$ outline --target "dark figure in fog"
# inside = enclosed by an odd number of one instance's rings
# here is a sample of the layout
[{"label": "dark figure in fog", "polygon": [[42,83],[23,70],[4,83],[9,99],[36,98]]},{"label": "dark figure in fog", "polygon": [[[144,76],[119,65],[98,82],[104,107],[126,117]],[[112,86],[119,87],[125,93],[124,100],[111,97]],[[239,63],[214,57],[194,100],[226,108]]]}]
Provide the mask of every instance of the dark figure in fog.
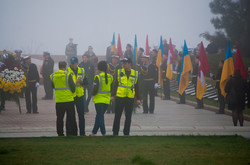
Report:
[{"label": "dark figure in fog", "polygon": [[[40,79],[39,74],[37,68],[37,66],[33,63],[31,63],[31,59],[30,56],[25,56],[27,57],[24,57],[23,69],[25,73],[27,78],[26,81],[27,86],[25,92],[25,96],[26,104],[27,114],[30,114],[32,109],[34,114],[38,114],[37,99],[37,89],[39,86],[39,81]],[[32,102],[31,99],[31,93],[32,95]]]},{"label": "dark figure in fog", "polygon": [[44,60],[43,63],[41,70],[41,75],[43,76],[43,80],[44,84],[45,96],[41,99],[45,100],[49,100],[53,99],[53,89],[51,84],[50,75],[53,73],[54,69],[54,61],[51,57],[49,51],[48,53],[47,51],[43,53]]},{"label": "dark figure in fog", "polygon": [[218,114],[224,114],[225,104],[225,99],[223,95],[221,94],[220,83],[222,72],[224,61],[225,60],[222,60],[219,62],[218,69],[216,76],[213,77],[214,80],[216,80],[216,84],[215,88],[217,89],[218,100],[219,104],[219,111],[215,113]]},{"label": "dark figure in fog", "polygon": [[235,125],[236,127],[239,119],[240,126],[243,126],[243,111],[245,108],[245,97],[247,85],[246,86],[246,81],[241,77],[241,73],[240,69],[236,69],[233,75],[228,81],[225,88],[225,91],[227,94],[228,109],[232,110],[232,115],[234,127]]},{"label": "dark figure in fog", "polygon": [[[197,79],[198,75],[199,61],[199,56],[196,56],[195,59],[195,63],[193,69],[192,79],[192,83],[194,86],[195,90],[195,94],[198,94],[196,93],[197,87]],[[201,100],[196,97],[197,105],[195,108],[196,109],[202,109],[204,108],[203,101],[203,97]]]}]

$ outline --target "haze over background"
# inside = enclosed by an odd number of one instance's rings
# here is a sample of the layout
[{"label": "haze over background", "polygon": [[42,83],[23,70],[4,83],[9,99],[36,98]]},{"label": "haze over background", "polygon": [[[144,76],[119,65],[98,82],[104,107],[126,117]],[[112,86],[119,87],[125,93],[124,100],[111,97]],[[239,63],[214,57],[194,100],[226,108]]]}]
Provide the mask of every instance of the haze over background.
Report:
[{"label": "haze over background", "polygon": [[65,51],[65,47],[70,37],[74,37],[74,43],[78,43],[78,55],[82,55],[86,51],[88,46],[92,45],[97,55],[105,55],[107,46],[109,46],[112,39],[113,32],[115,32],[117,42],[118,33],[120,33],[123,52],[127,43],[134,44],[134,36],[137,35],[138,47],[145,47],[146,37],[147,33],[149,37],[149,47],[158,46],[161,35],[169,41],[170,36],[173,42],[180,51],[185,39],[189,48],[193,48],[202,40],[207,47],[208,42],[198,35],[208,30],[211,34],[215,31],[209,20],[213,17],[210,11],[209,4],[211,0],[140,0],[128,0],[124,1],[114,0],[69,0],[0,0],[0,20],[1,24],[0,29],[0,50],[6,49],[12,51],[16,49],[21,49],[27,54],[41,54],[46,50],[51,52],[51,54],[63,55]]}]

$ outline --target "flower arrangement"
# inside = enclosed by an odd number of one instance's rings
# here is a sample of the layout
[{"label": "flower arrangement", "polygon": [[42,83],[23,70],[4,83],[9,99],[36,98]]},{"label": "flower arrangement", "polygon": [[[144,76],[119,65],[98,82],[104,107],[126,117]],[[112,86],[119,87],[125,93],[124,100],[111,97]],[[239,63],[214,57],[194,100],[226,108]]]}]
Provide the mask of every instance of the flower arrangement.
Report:
[{"label": "flower arrangement", "polygon": [[14,70],[4,69],[0,74],[0,89],[1,89],[5,92],[9,92],[11,94],[17,93],[21,93],[23,87],[26,87],[26,81],[25,83],[26,78],[23,71],[22,70],[15,67]]}]

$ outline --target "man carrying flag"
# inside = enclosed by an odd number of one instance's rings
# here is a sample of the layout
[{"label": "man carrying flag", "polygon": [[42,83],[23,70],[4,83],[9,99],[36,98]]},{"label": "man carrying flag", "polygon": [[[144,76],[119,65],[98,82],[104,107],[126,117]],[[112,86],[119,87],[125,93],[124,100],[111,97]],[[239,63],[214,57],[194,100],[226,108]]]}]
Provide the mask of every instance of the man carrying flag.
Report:
[{"label": "man carrying flag", "polygon": [[204,108],[203,103],[203,96],[206,91],[206,85],[205,76],[206,74],[210,69],[206,55],[205,48],[204,50],[203,42],[201,42],[200,49],[200,55],[198,61],[198,69],[197,82],[195,86],[196,90],[196,96],[197,104],[196,109],[200,109]]},{"label": "man carrying flag", "polygon": [[232,55],[231,51],[230,42],[229,40],[228,45],[228,46],[225,58],[223,67],[222,72],[220,84],[221,93],[224,97],[225,99],[226,97],[226,93],[224,89],[225,89],[226,84],[229,79],[232,74],[233,76],[234,71],[234,67]]},{"label": "man carrying flag", "polygon": [[[161,67],[160,67],[162,63],[162,57],[164,53],[164,49],[162,41],[162,35],[160,39],[160,44],[157,56],[156,65],[158,69],[158,85],[159,83],[162,87],[163,85],[161,73],[162,71],[161,72]],[[155,85],[156,91],[157,91],[157,87],[159,86]],[[156,93],[157,96],[157,92]]]},{"label": "man carrying flag", "polygon": [[172,79],[173,71],[173,64],[175,56],[174,54],[171,38],[170,39],[168,51],[167,62],[167,67],[166,72],[165,74],[166,78],[165,82],[163,79],[163,85],[166,90],[165,99],[170,100],[170,80]]},{"label": "man carrying flag", "polygon": [[179,91],[178,91],[180,95],[182,95],[187,87],[189,83],[189,72],[193,69],[189,53],[188,54],[188,49],[186,43],[186,41],[184,41],[184,45],[182,58],[182,62],[179,76],[178,80],[179,84]]}]

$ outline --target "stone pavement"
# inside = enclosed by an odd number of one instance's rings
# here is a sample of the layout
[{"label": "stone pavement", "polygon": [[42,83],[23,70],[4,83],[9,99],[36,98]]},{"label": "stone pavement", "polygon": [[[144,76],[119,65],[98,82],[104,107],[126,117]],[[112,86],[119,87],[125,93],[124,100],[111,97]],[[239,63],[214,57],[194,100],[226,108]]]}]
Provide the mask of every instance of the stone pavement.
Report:
[{"label": "stone pavement", "polygon": [[[233,127],[232,119],[231,116],[225,115],[218,115],[213,112],[206,110],[196,110],[193,106],[176,104],[176,102],[168,100],[169,101],[163,100],[156,96],[155,113],[153,114],[142,114],[142,109],[138,109],[132,117],[131,135],[233,135],[238,134],[250,139],[250,122],[246,121],[244,123],[244,127]],[[21,101],[22,113],[20,114],[18,110],[18,107],[15,102],[6,101],[6,110],[1,112],[0,117],[0,137],[29,137],[52,136],[57,136],[56,131],[56,122],[55,105],[54,100],[40,100],[44,95],[43,85],[38,88],[38,108],[39,114],[26,114],[25,101],[22,97]],[[94,124],[95,114],[94,104],[92,101],[89,108],[90,112],[85,115],[86,125],[86,135],[90,134]],[[112,127],[114,116],[113,114],[105,114],[105,120],[107,132],[107,135],[112,135]],[[124,120],[124,113],[121,122],[121,126],[120,135],[122,135]],[[97,135],[101,135],[99,131]]]}]

